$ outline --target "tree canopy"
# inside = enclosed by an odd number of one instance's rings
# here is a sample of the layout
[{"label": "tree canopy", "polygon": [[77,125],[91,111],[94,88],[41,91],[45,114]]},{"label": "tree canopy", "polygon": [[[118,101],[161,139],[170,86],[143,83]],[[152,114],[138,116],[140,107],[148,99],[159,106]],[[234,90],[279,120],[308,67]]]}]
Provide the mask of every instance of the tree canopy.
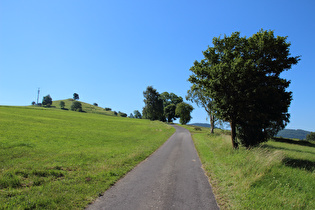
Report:
[{"label": "tree canopy", "polygon": [[75,100],[79,100],[79,94],[75,93],[73,95],[73,99]]},{"label": "tree canopy", "polygon": [[176,115],[180,117],[180,123],[184,125],[188,123],[191,119],[192,118],[191,115],[190,115],[193,110],[193,107],[191,105],[184,102],[179,103],[176,107],[176,110],[175,111]]},{"label": "tree canopy", "polygon": [[163,100],[160,98],[160,94],[152,86],[148,86],[146,90],[143,93],[145,99],[144,100],[145,105],[143,109],[143,114],[142,114],[144,119],[156,120],[165,121],[164,116],[163,104]]},{"label": "tree canopy", "polygon": [[52,105],[52,99],[50,95],[45,96],[43,98],[42,105],[49,107]]},{"label": "tree canopy", "polygon": [[213,46],[208,48],[203,54],[205,58],[199,62],[195,61],[193,66],[189,69],[193,72],[189,79],[190,82],[204,88],[207,94],[213,101],[213,108],[219,118],[230,123],[231,127],[231,136],[233,147],[238,148],[238,142],[249,148],[267,140],[269,138],[285,127],[289,120],[288,108],[292,99],[292,92],[287,92],[286,89],[291,82],[280,77],[281,72],[290,69],[292,65],[297,64],[299,60],[299,56],[291,57],[289,51],[290,43],[286,42],[287,37],[275,36],[273,31],[261,31],[248,38],[240,36],[240,32],[235,32],[230,36],[224,36],[224,38],[213,38]]}]

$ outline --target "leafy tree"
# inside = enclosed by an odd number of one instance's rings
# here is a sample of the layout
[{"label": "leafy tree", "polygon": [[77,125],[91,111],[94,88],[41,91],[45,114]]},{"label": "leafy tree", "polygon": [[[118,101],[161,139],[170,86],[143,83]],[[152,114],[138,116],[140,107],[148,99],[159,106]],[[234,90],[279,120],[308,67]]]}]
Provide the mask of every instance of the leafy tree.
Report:
[{"label": "leafy tree", "polygon": [[195,61],[194,66],[189,69],[194,73],[190,76],[189,81],[204,88],[208,95],[214,102],[213,108],[219,118],[230,123],[232,144],[234,148],[238,148],[238,142],[242,143],[247,148],[257,145],[262,142],[266,141],[280,130],[284,128],[289,121],[289,117],[288,108],[292,99],[292,92],[287,92],[286,89],[291,82],[280,77],[281,72],[290,69],[292,65],[297,64],[299,60],[299,56],[295,57],[290,57],[289,49],[290,43],[286,42],[287,37],[283,37],[279,36],[275,37],[273,31],[261,31],[248,38],[240,36],[240,32],[235,32],[229,37],[225,35],[223,39],[219,38],[213,38],[213,46],[203,52],[205,58],[199,62]]},{"label": "leafy tree", "polygon": [[79,100],[79,94],[75,93],[73,95],[73,99],[75,100]]},{"label": "leafy tree", "polygon": [[98,106],[98,104],[97,103],[93,103],[94,106]]},{"label": "leafy tree", "polygon": [[163,105],[163,101],[160,97],[160,94],[157,92],[158,91],[151,86],[148,86],[146,90],[143,93],[145,99],[144,100],[145,105],[143,109],[143,118],[152,120],[156,120],[165,121],[164,114]]},{"label": "leafy tree", "polygon": [[32,102],[33,107],[36,103],[35,101],[32,101]]},{"label": "leafy tree", "polygon": [[49,107],[52,105],[52,99],[50,95],[45,96],[43,98],[42,105]]},{"label": "leafy tree", "polygon": [[141,113],[137,110],[135,110],[134,113],[134,118],[141,119],[142,117]]},{"label": "leafy tree", "polygon": [[217,117],[215,116],[215,112],[213,108],[214,102],[212,98],[209,95],[203,86],[195,84],[194,83],[191,87],[191,89],[187,91],[186,101],[187,100],[188,100],[197,104],[198,108],[200,106],[204,108],[207,113],[208,113],[210,120],[211,133],[214,133],[215,122],[217,121]]},{"label": "leafy tree", "polygon": [[175,115],[176,105],[174,104],[170,104],[165,107],[164,108],[164,115],[167,120],[169,123],[173,121],[173,119],[176,119],[176,113]]},{"label": "leafy tree", "polygon": [[59,104],[62,110],[63,108],[64,110],[65,104],[65,102],[64,101],[60,101],[60,104]]},{"label": "leafy tree", "polygon": [[106,111],[111,111],[113,109],[109,108],[105,108]]},{"label": "leafy tree", "polygon": [[71,106],[71,110],[73,111],[77,111],[82,112],[82,104],[78,101],[73,101]]},{"label": "leafy tree", "polygon": [[[160,99],[164,100],[163,101],[164,113],[164,117],[168,120],[166,121],[171,122],[176,119],[175,111],[176,107],[176,105],[182,102],[183,102],[183,98],[173,93],[164,92],[160,95]],[[169,106],[172,105],[174,106]]]},{"label": "leafy tree", "polygon": [[306,140],[309,141],[315,141],[315,132],[311,132],[306,136]]},{"label": "leafy tree", "polygon": [[129,118],[134,118],[134,115],[131,113],[130,112]]},{"label": "leafy tree", "polygon": [[191,115],[190,115],[193,110],[193,107],[190,105],[184,102],[180,102],[182,103],[177,104],[176,109],[175,111],[176,115],[180,117],[180,123],[183,125],[187,124],[191,119],[192,118]]}]

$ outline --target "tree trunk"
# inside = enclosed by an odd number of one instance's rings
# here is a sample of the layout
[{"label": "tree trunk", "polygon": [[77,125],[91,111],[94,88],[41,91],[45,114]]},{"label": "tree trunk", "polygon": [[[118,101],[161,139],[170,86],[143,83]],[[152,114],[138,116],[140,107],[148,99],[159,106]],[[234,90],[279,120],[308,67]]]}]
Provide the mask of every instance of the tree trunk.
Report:
[{"label": "tree trunk", "polygon": [[214,116],[213,115],[209,115],[210,117],[211,133],[213,134],[214,132]]},{"label": "tree trunk", "polygon": [[231,120],[230,124],[231,128],[231,135],[232,145],[234,149],[238,149],[238,143],[236,141],[236,125],[234,120]]}]

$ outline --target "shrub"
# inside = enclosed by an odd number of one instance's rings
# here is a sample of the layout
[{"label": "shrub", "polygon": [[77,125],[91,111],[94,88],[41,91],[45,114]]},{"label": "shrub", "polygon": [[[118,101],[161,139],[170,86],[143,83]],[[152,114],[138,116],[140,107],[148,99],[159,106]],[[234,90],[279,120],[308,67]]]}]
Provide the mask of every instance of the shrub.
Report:
[{"label": "shrub", "polygon": [[113,109],[109,108],[105,108],[105,111],[111,111]]},{"label": "shrub", "polygon": [[42,105],[49,107],[52,105],[52,99],[50,95],[46,95],[48,96],[43,97]]},{"label": "shrub", "polygon": [[306,137],[306,140],[309,141],[315,141],[315,132],[313,132],[309,133]]}]

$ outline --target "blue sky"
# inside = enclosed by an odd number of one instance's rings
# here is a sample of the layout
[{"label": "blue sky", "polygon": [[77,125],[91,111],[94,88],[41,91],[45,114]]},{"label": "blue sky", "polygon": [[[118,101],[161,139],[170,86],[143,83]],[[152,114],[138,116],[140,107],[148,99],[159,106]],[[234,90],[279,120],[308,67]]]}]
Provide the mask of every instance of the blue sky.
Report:
[{"label": "blue sky", "polygon": [[[274,30],[276,35],[287,36],[292,45],[290,49],[292,56],[302,55],[301,61],[289,71],[281,74],[292,82],[289,90],[293,92],[293,100],[290,107],[291,121],[286,128],[315,131],[314,91],[315,65],[314,37],[315,29],[315,1],[308,0],[224,1],[196,0],[192,1],[158,0],[111,1],[91,0],[65,0],[36,1],[0,0],[0,105],[29,105],[32,101],[36,101],[37,89],[41,89],[40,99],[49,93],[54,100],[71,98],[74,92],[79,94],[81,101],[92,103],[96,102],[102,107],[108,107],[128,114],[143,107],[143,92],[150,84],[161,93],[167,91],[184,97],[191,85],[187,80],[190,74],[189,69],[195,60],[203,59],[202,52],[212,45],[212,38],[229,34],[239,30],[242,36],[250,36],[261,29]],[[192,114],[192,122],[208,122],[205,110],[192,104],[195,108]]]}]

